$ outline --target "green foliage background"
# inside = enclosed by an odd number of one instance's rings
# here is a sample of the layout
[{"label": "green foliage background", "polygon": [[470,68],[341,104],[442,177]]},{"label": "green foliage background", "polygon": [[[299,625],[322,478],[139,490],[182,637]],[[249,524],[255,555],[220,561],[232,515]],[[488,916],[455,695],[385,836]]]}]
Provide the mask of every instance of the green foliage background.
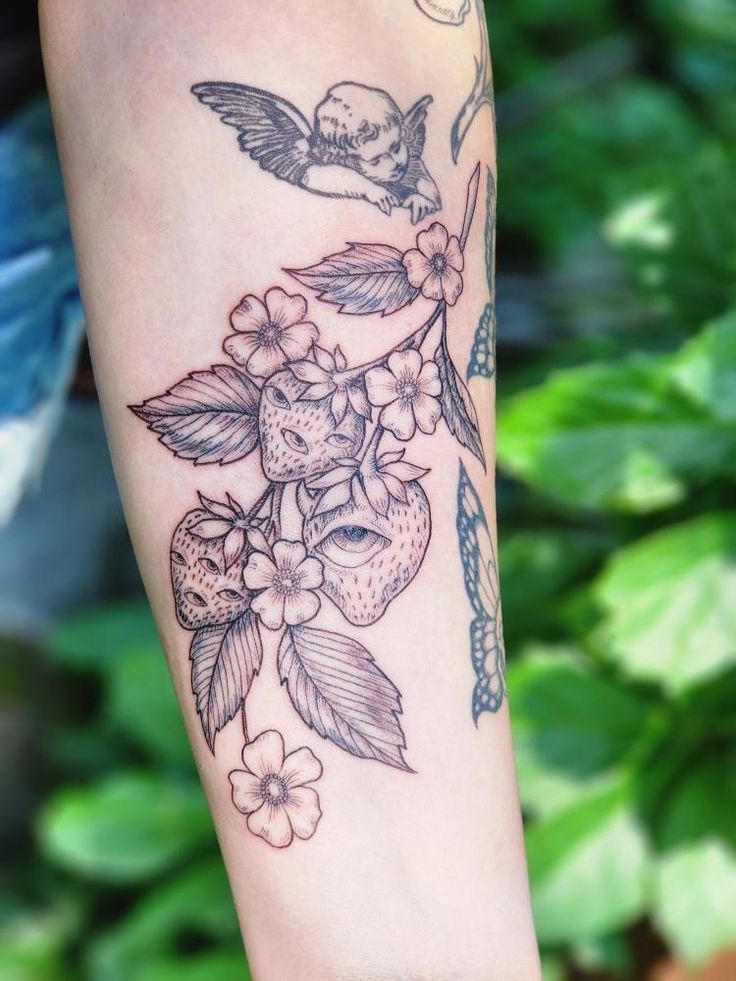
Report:
[{"label": "green foliage background", "polygon": [[[647,969],[635,940],[642,929],[689,965],[699,965],[736,940],[736,517],[733,509],[736,469],[736,18],[731,0],[518,0],[490,3],[488,15],[498,94],[499,152],[499,320],[498,427],[500,558],[509,659],[508,680],[536,922],[548,977],[644,977]],[[0,976],[11,981],[40,981],[84,977],[109,981],[226,981],[244,976],[232,903],[164,663],[145,603],[136,601],[82,615],[62,625],[33,663],[51,676],[53,697],[39,758],[52,791],[38,815],[34,843],[18,860],[0,893]],[[28,652],[9,650],[9,663],[28,663]]]}]

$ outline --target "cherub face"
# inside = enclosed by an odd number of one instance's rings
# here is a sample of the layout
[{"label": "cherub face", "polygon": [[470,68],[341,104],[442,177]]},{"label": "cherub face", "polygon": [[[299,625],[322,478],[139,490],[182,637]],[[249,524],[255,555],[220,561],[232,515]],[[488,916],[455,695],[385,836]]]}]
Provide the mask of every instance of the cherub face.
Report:
[{"label": "cherub face", "polygon": [[384,132],[380,132],[376,138],[367,142],[360,147],[354,158],[357,170],[366,178],[381,183],[396,181],[402,178],[406,170],[409,158],[409,149],[403,134],[399,126],[394,126]]}]

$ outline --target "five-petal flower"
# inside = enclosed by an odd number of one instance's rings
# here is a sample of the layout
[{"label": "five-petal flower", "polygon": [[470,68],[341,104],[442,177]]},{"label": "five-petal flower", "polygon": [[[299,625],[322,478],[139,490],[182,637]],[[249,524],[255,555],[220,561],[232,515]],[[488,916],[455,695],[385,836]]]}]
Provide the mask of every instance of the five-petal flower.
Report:
[{"label": "five-petal flower", "polygon": [[318,328],[312,323],[304,320],[308,309],[306,299],[300,295],[289,295],[276,286],[266,292],[263,302],[253,295],[246,295],[231,314],[230,321],[236,332],[225,339],[223,349],[238,364],[244,366],[252,376],[268,377],[283,368],[286,363],[304,358],[319,335]]},{"label": "five-petal flower", "polygon": [[412,438],[417,427],[424,433],[433,433],[441,414],[441,407],[437,398],[441,393],[442,388],[437,366],[433,360],[424,361],[418,351],[412,349],[405,351],[394,351],[388,358],[386,367],[381,366],[370,369],[366,375],[368,398],[373,405],[382,407],[379,420],[381,426],[391,431],[398,439],[406,441]]},{"label": "five-petal flower", "polygon": [[247,817],[247,826],[252,833],[261,837],[272,846],[281,848],[290,845],[294,835],[302,839],[308,839],[314,834],[321,815],[319,796],[313,788],[308,786],[322,776],[322,764],[308,747],[301,747],[285,756],[283,738],[277,730],[267,730],[245,745],[242,752],[244,768],[231,771],[229,777],[232,787],[232,797],[235,807]]},{"label": "five-petal flower", "polygon": [[419,233],[416,238],[417,248],[408,250],[403,257],[403,262],[409,282],[413,287],[420,289],[425,297],[436,300],[443,300],[450,305],[454,304],[462,291],[463,284],[461,274],[464,264],[463,254],[457,237],[448,235],[447,229],[441,223],[433,222],[428,229]]},{"label": "five-petal flower", "polygon": [[303,542],[280,540],[273,545],[272,556],[260,551],[252,552],[242,575],[247,589],[260,592],[251,602],[251,610],[258,615],[266,627],[277,630],[285,623],[289,626],[297,625],[312,619],[320,609],[320,600],[315,591],[323,584],[323,569],[319,559],[308,557]]}]

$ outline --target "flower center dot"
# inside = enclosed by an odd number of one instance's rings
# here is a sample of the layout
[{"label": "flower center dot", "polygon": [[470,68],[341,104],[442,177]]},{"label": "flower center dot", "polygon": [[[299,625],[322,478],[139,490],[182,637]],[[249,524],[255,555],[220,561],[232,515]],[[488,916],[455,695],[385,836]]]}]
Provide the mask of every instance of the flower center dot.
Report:
[{"label": "flower center dot", "polygon": [[443,273],[447,267],[447,259],[445,255],[441,253],[435,253],[431,260],[433,268],[437,273]]},{"label": "flower center dot", "polygon": [[298,591],[299,587],[299,579],[290,571],[288,572],[280,573],[275,584],[279,592],[283,595],[290,595]]},{"label": "flower center dot", "polygon": [[398,389],[398,393],[401,399],[406,400],[413,400],[416,396],[418,392],[418,388],[416,383],[412,381],[406,381],[401,384]]},{"label": "flower center dot", "polygon": [[261,794],[265,801],[273,805],[282,804],[286,797],[286,786],[285,782],[280,776],[273,774],[269,774],[263,777],[261,784]]},{"label": "flower center dot", "polygon": [[282,332],[282,328],[278,323],[269,322],[259,329],[258,338],[260,345],[271,345],[276,343],[280,337]]}]

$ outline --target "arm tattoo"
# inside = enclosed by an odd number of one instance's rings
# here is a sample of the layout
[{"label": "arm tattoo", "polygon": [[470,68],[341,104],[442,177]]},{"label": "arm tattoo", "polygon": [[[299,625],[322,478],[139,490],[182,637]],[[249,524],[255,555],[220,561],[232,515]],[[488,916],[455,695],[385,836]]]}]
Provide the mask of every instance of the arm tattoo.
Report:
[{"label": "arm tattoo", "polygon": [[[475,78],[471,91],[456,117],[451,130],[451,149],[453,161],[457,163],[461,146],[476,115],[483,106],[488,106],[495,114],[493,85],[484,0],[475,0],[480,32],[479,56],[475,60]],[[413,0],[417,7],[430,18],[439,23],[457,26],[464,22],[470,10],[470,0]]]},{"label": "arm tattoo", "polygon": [[192,86],[193,95],[220,115],[222,122],[237,129],[239,147],[264,169],[280,179],[318,194],[333,197],[360,198],[389,215],[393,208],[407,208],[414,225],[442,207],[439,192],[422,159],[426,135],[425,124],[432,97],[425,94],[405,114],[386,91],[347,80],[331,87],[314,110],[312,126],[298,108],[279,96],[254,87],[228,82],[205,82]]},{"label": "arm tattoo", "polygon": [[472,695],[472,713],[476,726],[481,712],[497,712],[502,705],[505,692],[504,674],[505,654],[503,639],[498,570],[490,531],[480,498],[461,461],[457,499],[457,529],[466,590],[474,615],[470,628],[471,660],[477,678]]},{"label": "arm tattoo", "polygon": [[[435,221],[400,248],[384,243],[353,243],[308,267],[283,270],[324,302],[338,307],[340,318],[372,314],[389,317],[430,300],[430,312],[379,358],[353,365],[340,346],[327,347],[306,296],[273,285],[262,297],[246,293],[230,313],[222,348],[227,359],[191,373],[161,394],[129,407],[176,457],[193,464],[227,466],[252,455],[258,459],[263,479],[260,495],[246,502],[239,493],[199,498],[174,528],[170,549],[170,570],[176,617],[190,635],[191,684],[205,742],[214,755],[217,733],[239,716],[245,739],[241,766],[230,773],[233,805],[246,816],[248,830],[277,848],[313,836],[322,813],[315,784],[322,776],[322,764],[305,745],[287,751],[282,734],[271,728],[249,740],[245,704],[268,650],[274,651],[280,679],[296,715],[320,736],[354,756],[411,772],[401,723],[402,695],[365,646],[352,636],[316,625],[325,597],[355,629],[375,623],[418,574],[431,539],[431,506],[421,482],[429,470],[406,455],[415,433],[433,434],[442,420],[456,440],[485,466],[476,409],[451,355],[448,336],[452,310],[463,289],[464,252],[473,219],[480,180],[480,164],[469,179],[463,222],[455,234]],[[254,102],[256,89],[217,84],[194,87],[197,94],[239,129],[241,147],[277,176],[298,183],[309,141],[298,148],[299,113],[265,92],[257,96],[291,119],[292,133],[281,120],[274,131],[250,128],[265,103]]]}]

